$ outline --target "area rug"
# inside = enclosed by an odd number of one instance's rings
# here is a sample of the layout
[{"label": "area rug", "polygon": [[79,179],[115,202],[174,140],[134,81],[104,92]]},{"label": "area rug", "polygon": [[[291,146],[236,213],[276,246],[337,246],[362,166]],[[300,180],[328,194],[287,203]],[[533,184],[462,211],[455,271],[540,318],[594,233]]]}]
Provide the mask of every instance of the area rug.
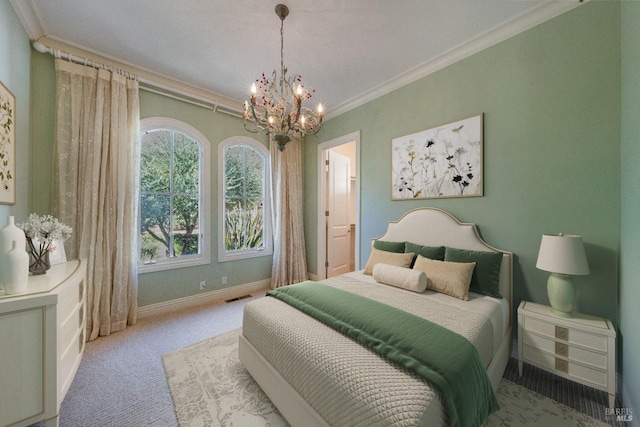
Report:
[{"label": "area rug", "polygon": [[[178,420],[181,427],[228,426],[275,427],[289,425],[244,368],[238,358],[237,343],[241,328],[161,356]],[[503,379],[497,392],[500,410],[490,415],[485,424],[486,427],[511,426],[568,426],[601,427],[607,424],[507,380]]]}]

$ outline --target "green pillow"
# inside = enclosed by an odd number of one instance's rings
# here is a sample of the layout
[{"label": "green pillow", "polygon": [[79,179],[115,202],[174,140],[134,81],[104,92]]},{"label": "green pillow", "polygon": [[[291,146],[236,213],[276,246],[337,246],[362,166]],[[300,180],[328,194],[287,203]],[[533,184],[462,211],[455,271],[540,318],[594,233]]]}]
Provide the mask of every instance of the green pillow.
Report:
[{"label": "green pillow", "polygon": [[393,242],[389,241],[375,240],[373,246],[375,248],[384,251],[388,252],[401,253],[405,253],[405,242]]},{"label": "green pillow", "polygon": [[443,246],[435,247],[418,245],[410,242],[405,242],[404,251],[406,253],[412,252],[416,254],[416,258],[418,254],[430,259],[443,261],[445,254],[445,247]]},{"label": "green pillow", "polygon": [[469,291],[478,293],[498,298],[502,298],[499,292],[499,281],[501,264],[503,256],[502,252],[490,252],[476,251],[446,247],[444,260],[446,261],[470,263],[471,262],[476,262],[476,266],[471,281]]}]

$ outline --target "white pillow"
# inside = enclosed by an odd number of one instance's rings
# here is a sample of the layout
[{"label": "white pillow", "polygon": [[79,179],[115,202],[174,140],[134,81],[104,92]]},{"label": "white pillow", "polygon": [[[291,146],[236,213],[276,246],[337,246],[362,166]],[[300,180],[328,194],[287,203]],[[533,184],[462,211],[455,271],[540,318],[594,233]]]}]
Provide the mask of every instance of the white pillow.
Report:
[{"label": "white pillow", "polygon": [[373,268],[373,278],[377,281],[381,283],[390,285],[412,291],[421,293],[425,291],[427,287],[427,275],[422,271],[381,263],[377,263]]}]

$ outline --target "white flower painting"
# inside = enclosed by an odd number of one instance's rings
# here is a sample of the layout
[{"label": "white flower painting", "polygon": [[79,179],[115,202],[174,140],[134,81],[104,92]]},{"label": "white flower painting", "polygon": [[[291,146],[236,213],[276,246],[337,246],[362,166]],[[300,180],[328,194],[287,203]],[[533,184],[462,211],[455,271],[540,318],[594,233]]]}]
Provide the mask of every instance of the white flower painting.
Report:
[{"label": "white flower painting", "polygon": [[405,136],[392,139],[392,200],[424,199],[437,198],[483,196],[483,186],[482,154],[483,146],[483,114],[460,120]]},{"label": "white flower painting", "polygon": [[15,173],[14,169],[15,165],[15,99],[11,92],[0,82],[0,204],[15,204]]}]

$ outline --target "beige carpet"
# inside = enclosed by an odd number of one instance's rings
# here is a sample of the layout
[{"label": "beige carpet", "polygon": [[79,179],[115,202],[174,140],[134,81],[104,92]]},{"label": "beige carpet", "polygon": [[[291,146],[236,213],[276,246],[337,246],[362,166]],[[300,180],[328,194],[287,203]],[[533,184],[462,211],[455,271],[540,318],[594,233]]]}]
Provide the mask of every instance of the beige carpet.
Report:
[{"label": "beige carpet", "polygon": [[[238,329],[227,333],[178,350],[162,356],[167,380],[179,423],[181,427],[212,426],[284,426],[288,425],[277,410],[243,367],[238,358],[237,349],[237,338],[242,330]],[[552,426],[556,427],[597,426],[607,426],[607,424],[511,382],[503,378],[498,390],[497,396],[501,409],[489,416],[485,427],[510,426]]]}]

